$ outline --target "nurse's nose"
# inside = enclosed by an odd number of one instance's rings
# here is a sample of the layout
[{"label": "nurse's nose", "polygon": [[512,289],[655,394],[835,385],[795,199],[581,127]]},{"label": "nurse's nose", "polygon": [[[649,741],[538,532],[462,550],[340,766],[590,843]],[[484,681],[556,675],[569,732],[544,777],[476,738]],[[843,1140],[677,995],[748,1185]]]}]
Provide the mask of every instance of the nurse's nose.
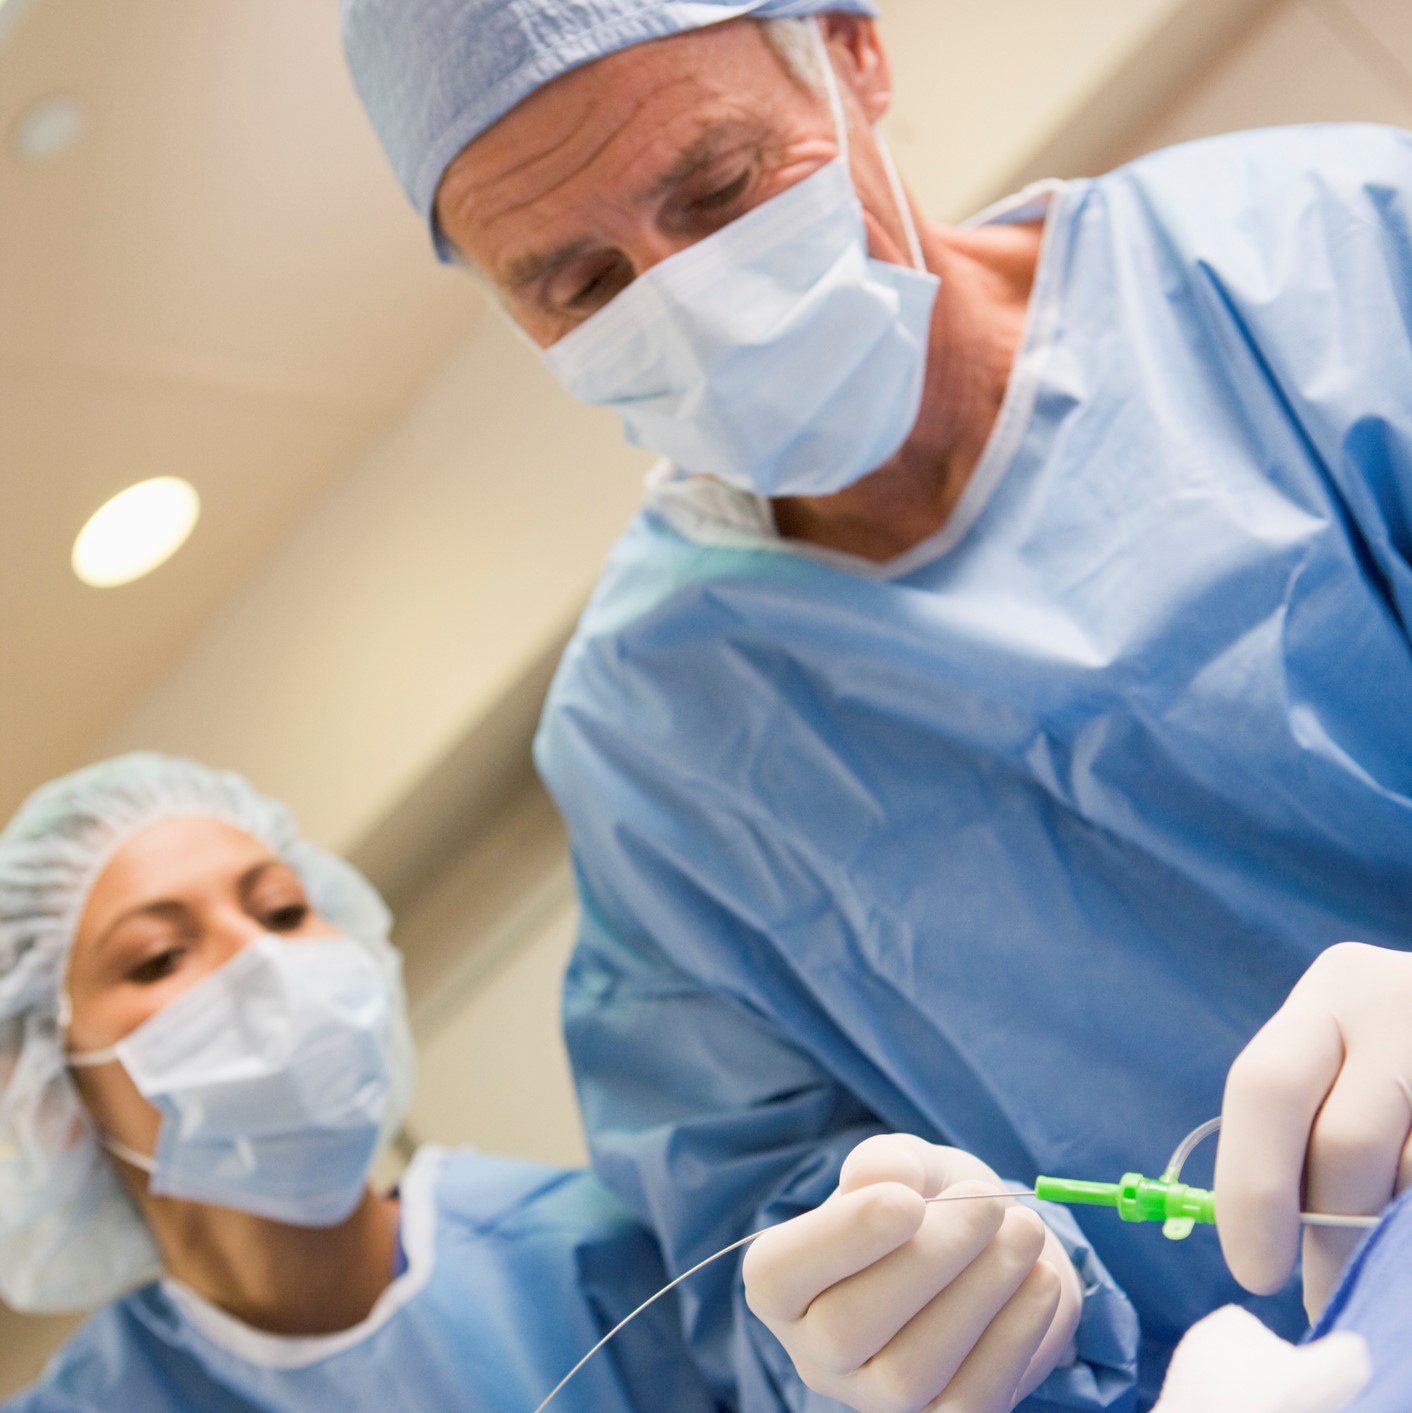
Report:
[{"label": "nurse's nose", "polygon": [[267,933],[260,923],[239,909],[231,908],[207,919],[208,955],[213,965],[223,965]]}]

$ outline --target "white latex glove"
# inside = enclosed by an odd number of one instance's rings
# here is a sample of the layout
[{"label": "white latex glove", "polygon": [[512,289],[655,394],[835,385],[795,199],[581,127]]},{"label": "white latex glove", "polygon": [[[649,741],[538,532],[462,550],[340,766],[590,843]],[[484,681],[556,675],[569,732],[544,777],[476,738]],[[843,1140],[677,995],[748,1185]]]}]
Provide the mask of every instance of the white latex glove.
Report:
[{"label": "white latex glove", "polygon": [[1290,1278],[1303,1236],[1305,1304],[1312,1320],[1322,1312],[1362,1232],[1299,1226],[1300,1209],[1333,1214],[1377,1215],[1412,1177],[1412,955],[1346,942],[1323,953],[1294,988],[1285,1004],[1238,1058],[1227,1080],[1215,1181],[1219,1234],[1228,1264],[1240,1283],[1254,1293],[1273,1293]]},{"label": "white latex glove", "polygon": [[1059,1241],[1034,1212],[1004,1200],[925,1205],[924,1197],[1003,1191],[996,1173],[971,1155],[905,1135],[874,1138],[856,1148],[844,1165],[838,1190],[823,1206],[764,1235],[748,1251],[743,1268],[748,1304],[786,1349],[807,1387],[865,1413],[908,1413],[944,1409],[978,1413],[1007,1411],[1062,1363],[1070,1362],[1083,1298],[1078,1275]]},{"label": "white latex glove", "polygon": [[1228,1306],[1205,1318],[1191,1329],[1175,1352],[1160,1399],[1152,1413],[1339,1413],[1365,1388],[1371,1377],[1371,1364],[1366,1342],[1356,1334],[1338,1332],[1307,1346],[1292,1346],[1267,1329],[1255,1316],[1240,1307]]}]

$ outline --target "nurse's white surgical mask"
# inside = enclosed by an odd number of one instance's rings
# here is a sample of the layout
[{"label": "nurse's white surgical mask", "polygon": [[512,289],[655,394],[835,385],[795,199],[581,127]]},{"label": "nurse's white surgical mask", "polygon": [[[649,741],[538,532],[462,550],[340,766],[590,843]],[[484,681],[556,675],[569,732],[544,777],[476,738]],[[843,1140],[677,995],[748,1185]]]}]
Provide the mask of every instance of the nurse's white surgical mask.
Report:
[{"label": "nurse's white surgical mask", "polygon": [[940,280],[926,270],[914,219],[891,157],[883,154],[916,269],[894,265],[869,256],[865,216],[851,177],[847,125],[836,75],[820,30],[815,30],[842,154],[817,172],[708,237],[648,270],[599,312],[544,353],[550,367],[565,387],[583,401],[617,411],[631,443],[654,449],[686,472],[707,474],[761,496],[826,495],[845,488],[887,462],[905,442],[919,418],[931,326]]},{"label": "nurse's white surgical mask", "polygon": [[388,1110],[391,1081],[390,1051],[395,1001],[387,981],[366,949],[344,938],[289,941],[263,935],[109,1049],[69,1054],[73,1068],[119,1062],[161,1117],[155,1153],[149,1158],[105,1136],[108,1149],[150,1173],[152,1193],[234,1208],[298,1226],[329,1226],[348,1218],[360,1200]]}]

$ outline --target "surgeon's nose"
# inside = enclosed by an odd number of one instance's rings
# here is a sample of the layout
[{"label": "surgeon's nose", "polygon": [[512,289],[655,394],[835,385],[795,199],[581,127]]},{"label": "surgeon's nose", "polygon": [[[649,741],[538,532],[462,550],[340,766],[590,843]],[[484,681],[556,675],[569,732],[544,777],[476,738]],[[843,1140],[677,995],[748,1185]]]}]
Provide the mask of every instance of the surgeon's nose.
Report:
[{"label": "surgeon's nose", "polygon": [[634,235],[631,248],[624,251],[633,270],[633,277],[637,278],[699,242],[702,237],[666,231],[654,226],[647,226]]}]

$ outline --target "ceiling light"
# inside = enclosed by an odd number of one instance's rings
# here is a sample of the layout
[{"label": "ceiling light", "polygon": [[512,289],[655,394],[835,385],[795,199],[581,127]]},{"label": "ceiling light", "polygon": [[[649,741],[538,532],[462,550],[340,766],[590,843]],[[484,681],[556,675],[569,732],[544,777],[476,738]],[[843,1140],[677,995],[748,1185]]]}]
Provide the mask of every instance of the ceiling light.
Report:
[{"label": "ceiling light", "polygon": [[12,133],[12,143],[17,155],[26,161],[38,163],[53,160],[68,151],[78,139],[83,127],[83,109],[73,100],[63,96],[54,96],[36,103],[19,118]]},{"label": "ceiling light", "polygon": [[133,486],[111,499],[92,516],[75,540],[72,556],[73,570],[81,581],[93,587],[114,587],[137,580],[161,566],[186,542],[200,515],[200,499],[195,489],[187,481],[170,476],[151,479]]}]

